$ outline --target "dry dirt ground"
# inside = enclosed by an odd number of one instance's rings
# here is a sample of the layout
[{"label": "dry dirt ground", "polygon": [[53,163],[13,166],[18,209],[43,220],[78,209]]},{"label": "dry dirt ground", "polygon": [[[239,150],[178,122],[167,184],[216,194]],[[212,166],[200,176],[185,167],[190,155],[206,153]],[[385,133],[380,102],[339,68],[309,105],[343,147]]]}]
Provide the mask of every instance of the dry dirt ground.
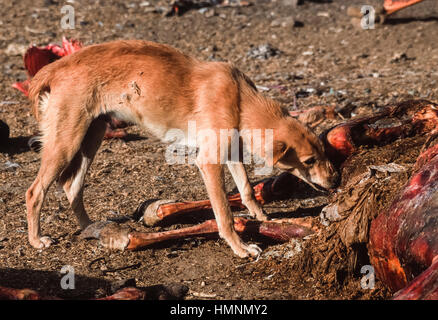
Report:
[{"label": "dry dirt ground", "polygon": [[[364,30],[351,25],[345,6],[365,1],[306,1],[294,9],[281,1],[251,1],[253,6],[237,8],[217,8],[204,14],[194,9],[181,16],[165,17],[157,10],[150,10],[154,5],[168,7],[166,1],[117,0],[73,1],[77,27],[73,30],[60,29],[62,0],[24,0],[15,2],[0,0],[0,119],[7,122],[11,129],[11,141],[0,155],[0,285],[19,288],[30,287],[45,293],[67,298],[88,298],[109,294],[113,281],[134,278],[139,288],[164,283],[183,283],[191,289],[185,299],[197,299],[201,295],[218,299],[387,299],[392,295],[377,281],[375,289],[360,289],[361,274],[357,274],[342,282],[321,281],[324,275],[303,275],[298,271],[287,267],[299,248],[306,248],[304,239],[286,244],[258,243],[266,251],[258,262],[236,258],[222,239],[194,239],[170,242],[135,252],[112,252],[99,246],[96,240],[85,241],[78,238],[79,229],[63,193],[51,187],[42,214],[42,233],[51,235],[57,243],[46,250],[35,250],[28,245],[24,193],[37,174],[40,156],[27,148],[27,140],[38,128],[29,110],[29,103],[23,95],[11,87],[12,82],[26,78],[21,55],[29,43],[44,44],[61,41],[62,36],[78,38],[86,45],[117,39],[143,39],[167,43],[199,58],[232,62],[253,79],[265,94],[277,99],[290,109],[295,108],[292,97],[297,96],[296,107],[302,109],[315,105],[335,105],[345,119],[360,114],[370,114],[387,104],[410,98],[438,99],[438,44],[436,40],[438,29],[438,3],[430,0],[398,13],[384,25],[378,25],[372,30]],[[137,127],[129,127],[129,139],[104,141],[90,171],[85,192],[85,206],[93,220],[104,220],[112,215],[130,215],[142,201],[153,198],[183,200],[206,199],[206,194],[200,175],[193,165],[167,165],[164,160],[164,146]],[[266,205],[267,212],[274,217],[318,216],[328,198],[302,186],[287,199]],[[66,265],[73,266],[76,273],[76,290],[60,289],[61,268]],[[210,211],[176,224],[149,228],[130,223],[136,230],[157,231],[189,225],[211,216]],[[281,52],[265,60],[247,54],[251,49],[267,43]],[[231,192],[235,186],[227,172],[227,190]],[[290,26],[289,17],[295,19],[295,27]],[[249,171],[253,183],[259,179]],[[377,5],[382,1],[368,0],[370,4]],[[328,125],[325,121],[316,130]]]}]

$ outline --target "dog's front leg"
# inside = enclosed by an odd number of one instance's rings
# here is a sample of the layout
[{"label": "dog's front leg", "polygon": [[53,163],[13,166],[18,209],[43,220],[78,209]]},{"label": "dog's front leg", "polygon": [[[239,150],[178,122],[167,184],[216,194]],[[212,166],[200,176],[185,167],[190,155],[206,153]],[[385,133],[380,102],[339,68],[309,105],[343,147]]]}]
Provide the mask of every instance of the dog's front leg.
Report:
[{"label": "dog's front leg", "polygon": [[249,182],[245,168],[242,162],[234,162],[228,161],[227,165],[232,176],[241,195],[242,203],[246,206],[249,211],[250,215],[258,220],[262,221],[266,221],[268,218],[265,213],[260,204],[256,200],[254,196],[254,192]]},{"label": "dog's front leg", "polygon": [[218,226],[219,234],[223,239],[225,239],[232,249],[239,257],[244,258],[250,256],[256,257],[260,254],[261,250],[258,246],[245,244],[236,232],[234,228],[233,216],[229,206],[225,190],[223,166],[220,164],[212,164],[203,162],[198,159],[197,164],[201,172],[212,206]]}]

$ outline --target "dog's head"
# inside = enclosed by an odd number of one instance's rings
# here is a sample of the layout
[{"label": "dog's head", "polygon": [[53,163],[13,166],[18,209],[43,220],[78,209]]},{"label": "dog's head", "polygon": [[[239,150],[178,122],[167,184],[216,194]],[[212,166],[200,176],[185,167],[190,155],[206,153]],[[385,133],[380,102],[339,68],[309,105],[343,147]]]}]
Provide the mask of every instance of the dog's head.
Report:
[{"label": "dog's head", "polygon": [[330,189],[337,186],[339,179],[339,174],[325,154],[324,147],[321,141],[312,131],[297,120],[291,117],[287,117],[279,122],[274,134],[272,158],[272,163],[274,166],[291,173],[305,181],[317,190],[321,187],[325,189]]}]

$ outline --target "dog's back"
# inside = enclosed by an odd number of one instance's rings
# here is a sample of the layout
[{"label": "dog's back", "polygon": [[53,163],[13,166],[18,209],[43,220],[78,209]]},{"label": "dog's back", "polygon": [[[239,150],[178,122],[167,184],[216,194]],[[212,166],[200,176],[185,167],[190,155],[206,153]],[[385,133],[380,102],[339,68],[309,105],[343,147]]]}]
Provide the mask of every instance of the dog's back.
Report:
[{"label": "dog's back", "polygon": [[[38,120],[41,118],[38,111],[41,96],[45,92],[60,94],[66,99],[70,100],[70,108],[85,108],[88,115],[95,118],[102,114],[114,114],[117,118],[146,126],[154,134],[161,136],[165,127],[184,129],[181,125],[187,125],[188,115],[201,124],[207,122],[204,126],[238,127],[236,112],[238,108],[238,82],[242,80],[248,86],[254,86],[247,78],[235,68],[227,63],[217,62],[202,62],[166,45],[136,40],[118,41],[86,47],[73,54],[48,65],[38,72],[31,83],[29,96],[33,102],[33,110]],[[216,118],[207,119],[207,114],[222,114],[224,119]],[[232,105],[232,109],[217,110],[223,104]],[[193,115],[200,115],[194,119]],[[163,128],[157,128],[157,124]]]},{"label": "dog's back", "polygon": [[[53,87],[67,95],[74,96],[79,93],[93,95],[93,99],[104,103],[109,99],[115,99],[128,89],[129,84],[136,80],[138,87],[140,82],[148,89],[141,94],[148,96],[148,92],[152,95],[157,95],[161,91],[166,91],[166,95],[170,96],[169,90],[176,89],[187,83],[186,78],[190,73],[195,61],[177,50],[165,45],[145,41],[131,40],[129,41],[117,41],[89,46],[46,66],[38,72],[31,82],[29,95],[34,105],[38,105],[39,96],[46,91],[50,92]],[[127,84],[126,80],[133,80]],[[130,99],[129,94],[125,99]]]}]

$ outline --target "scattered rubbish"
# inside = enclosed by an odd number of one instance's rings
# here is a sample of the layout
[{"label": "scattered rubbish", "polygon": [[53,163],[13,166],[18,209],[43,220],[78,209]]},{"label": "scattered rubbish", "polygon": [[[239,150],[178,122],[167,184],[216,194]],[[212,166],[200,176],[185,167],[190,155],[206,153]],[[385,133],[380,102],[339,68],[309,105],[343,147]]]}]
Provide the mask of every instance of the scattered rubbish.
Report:
[{"label": "scattered rubbish", "polygon": [[302,251],[302,246],[301,241],[303,240],[295,239],[291,239],[289,242],[277,248],[274,248],[264,251],[261,255],[260,259],[276,258],[281,259],[290,259]]},{"label": "scattered rubbish", "polygon": [[0,106],[9,105],[14,105],[19,104],[19,101],[1,101],[0,104]]},{"label": "scattered rubbish", "polygon": [[202,298],[213,299],[218,297],[217,294],[212,293],[208,293],[198,292],[190,290],[188,294],[198,298]]},{"label": "scattered rubbish", "polygon": [[4,51],[6,55],[11,56],[19,56],[24,55],[28,47],[28,46],[20,44],[14,43],[10,43]]},{"label": "scattered rubbish", "polygon": [[329,12],[318,12],[317,15],[319,17],[325,17],[329,18],[330,16]]},{"label": "scattered rubbish", "polygon": [[[178,0],[176,1],[172,1],[170,9],[166,11],[164,15],[167,17],[174,16],[180,16],[188,11],[193,10],[202,10],[206,8],[215,7],[228,7],[245,6],[249,6],[250,4],[249,2],[241,0],[206,0],[202,1],[182,0]],[[210,11],[201,12],[206,14]]]},{"label": "scattered rubbish", "polygon": [[414,60],[416,59],[414,58],[409,58],[406,53],[402,52],[396,52],[392,58],[391,57],[390,63],[396,63],[405,61]]},{"label": "scattered rubbish", "polygon": [[265,92],[270,91],[270,88],[265,86],[256,85],[256,88],[260,91]]},{"label": "scattered rubbish", "polygon": [[6,160],[5,165],[6,170],[12,171],[20,167],[21,166],[17,163],[15,163],[8,161],[7,162]]},{"label": "scattered rubbish", "polygon": [[251,48],[248,52],[247,55],[248,57],[257,59],[261,59],[265,60],[279,55],[281,54],[281,51],[268,43],[255,47]]},{"label": "scattered rubbish", "polygon": [[294,18],[292,17],[281,17],[283,18],[278,18],[272,21],[271,23],[271,27],[275,27],[273,28],[280,27],[286,28],[288,27],[292,28],[293,27],[296,25],[296,22]]}]

